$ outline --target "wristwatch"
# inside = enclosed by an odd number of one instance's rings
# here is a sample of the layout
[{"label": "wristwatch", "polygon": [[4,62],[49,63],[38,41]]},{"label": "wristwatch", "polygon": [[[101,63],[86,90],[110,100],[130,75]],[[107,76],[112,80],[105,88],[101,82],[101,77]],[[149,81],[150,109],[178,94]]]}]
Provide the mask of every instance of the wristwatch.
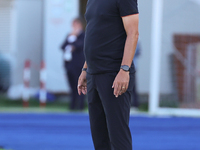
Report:
[{"label": "wristwatch", "polygon": [[119,68],[127,72],[131,71],[130,70],[130,67],[127,65],[123,65]]},{"label": "wristwatch", "polygon": [[82,68],[82,71],[87,71],[87,68]]}]

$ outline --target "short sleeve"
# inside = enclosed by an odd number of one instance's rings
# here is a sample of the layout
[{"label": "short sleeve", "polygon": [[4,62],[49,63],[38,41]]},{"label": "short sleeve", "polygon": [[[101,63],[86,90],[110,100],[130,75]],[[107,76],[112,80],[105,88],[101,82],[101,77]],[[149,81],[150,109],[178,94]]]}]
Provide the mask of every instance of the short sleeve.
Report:
[{"label": "short sleeve", "polygon": [[118,6],[120,14],[121,17],[126,16],[134,14],[138,14],[138,5],[137,0],[118,0]]}]

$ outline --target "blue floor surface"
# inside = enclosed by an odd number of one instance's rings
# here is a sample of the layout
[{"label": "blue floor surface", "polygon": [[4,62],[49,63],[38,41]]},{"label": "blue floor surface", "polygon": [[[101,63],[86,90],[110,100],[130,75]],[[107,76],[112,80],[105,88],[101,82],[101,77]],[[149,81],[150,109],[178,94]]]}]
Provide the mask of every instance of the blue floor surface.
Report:
[{"label": "blue floor surface", "polygon": [[[89,124],[89,120],[88,115],[80,114],[0,114],[0,146],[2,146],[6,149],[13,150],[94,150],[90,133]],[[133,150],[200,150],[200,118],[160,118],[148,117],[134,116],[130,118],[130,126],[132,134],[133,140]]]}]

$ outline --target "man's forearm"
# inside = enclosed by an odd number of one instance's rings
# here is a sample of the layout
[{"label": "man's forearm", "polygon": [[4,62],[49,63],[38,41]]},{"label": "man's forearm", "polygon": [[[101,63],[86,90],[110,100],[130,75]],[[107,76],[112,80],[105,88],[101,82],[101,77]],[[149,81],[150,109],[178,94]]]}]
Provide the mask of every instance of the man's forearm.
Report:
[{"label": "man's forearm", "polygon": [[87,64],[85,60],[85,64],[84,62],[83,68],[87,68]]},{"label": "man's forearm", "polygon": [[122,64],[120,65],[128,65],[130,67],[132,63],[135,53],[135,50],[137,45],[138,37],[138,33],[134,33],[136,34],[131,34],[127,36],[126,42],[125,44],[124,53],[122,61]]},{"label": "man's forearm", "polygon": [[122,61],[122,65],[128,65],[130,67],[132,63],[135,52],[135,51],[137,44],[139,34],[138,29],[139,15],[137,14],[133,14],[135,15],[125,16],[127,17],[122,17],[124,25],[125,30],[126,30],[127,37],[125,45],[123,58]]}]

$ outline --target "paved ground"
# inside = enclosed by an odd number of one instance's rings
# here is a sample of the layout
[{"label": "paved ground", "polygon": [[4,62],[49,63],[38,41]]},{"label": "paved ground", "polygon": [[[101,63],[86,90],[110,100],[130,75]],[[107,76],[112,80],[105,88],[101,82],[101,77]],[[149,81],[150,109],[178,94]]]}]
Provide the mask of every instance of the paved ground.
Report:
[{"label": "paved ground", "polygon": [[[22,114],[6,113],[0,113],[0,146],[2,146],[6,149],[13,150],[94,150],[90,134],[89,125],[88,114],[63,114],[65,113],[50,114],[20,113]],[[200,150],[200,118],[164,118],[137,116],[132,116],[130,121],[130,125],[132,133],[133,141],[133,150]]]}]

